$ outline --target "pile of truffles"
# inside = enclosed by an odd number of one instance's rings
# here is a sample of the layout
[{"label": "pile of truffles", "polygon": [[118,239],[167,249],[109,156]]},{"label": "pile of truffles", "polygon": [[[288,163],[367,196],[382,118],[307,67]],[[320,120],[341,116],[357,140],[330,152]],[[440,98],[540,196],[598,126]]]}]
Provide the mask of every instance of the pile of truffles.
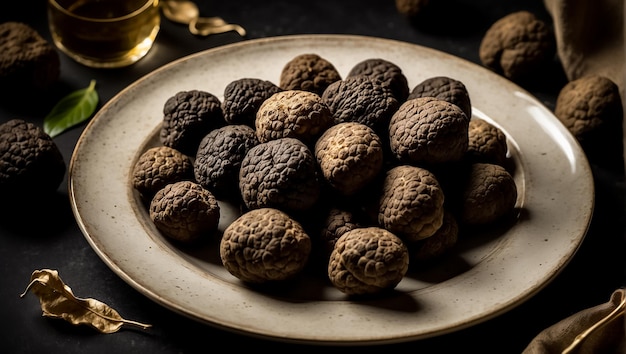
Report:
[{"label": "pile of truffles", "polygon": [[[440,258],[455,246],[463,231],[492,225],[514,214],[517,197],[516,182],[507,168],[508,152],[506,136],[498,127],[484,120],[472,118],[470,96],[463,83],[451,77],[433,77],[423,81],[411,90],[401,69],[393,63],[377,57],[357,63],[344,79],[330,61],[315,54],[306,53],[295,57],[285,64],[277,85],[263,78],[238,78],[226,86],[221,102],[214,94],[196,89],[175,93],[164,104],[159,146],[148,149],[140,156],[134,167],[132,185],[147,205],[151,219],[165,237],[187,244],[218,236],[222,265],[240,281],[256,284],[293,279],[309,267],[323,269],[331,285],[348,295],[371,295],[394,289],[410,269]],[[240,206],[241,215],[221,233],[217,231],[220,215],[218,199]]]}]

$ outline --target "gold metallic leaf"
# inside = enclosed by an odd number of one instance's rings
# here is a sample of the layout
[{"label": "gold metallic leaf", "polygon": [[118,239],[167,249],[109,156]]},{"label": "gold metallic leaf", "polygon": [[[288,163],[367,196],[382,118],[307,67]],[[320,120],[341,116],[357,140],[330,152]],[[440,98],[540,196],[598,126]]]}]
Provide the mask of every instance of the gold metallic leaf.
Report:
[{"label": "gold metallic leaf", "polygon": [[55,318],[61,318],[75,325],[88,325],[102,333],[112,333],[116,332],[124,325],[128,325],[144,329],[151,327],[150,325],[124,319],[120,316],[118,312],[107,305],[97,300],[90,298],[83,299],[75,297],[70,287],[64,284],[56,270],[44,269],[34,271],[31,276],[31,281],[24,292],[19,296],[23,298],[30,289],[40,300],[43,316]]}]

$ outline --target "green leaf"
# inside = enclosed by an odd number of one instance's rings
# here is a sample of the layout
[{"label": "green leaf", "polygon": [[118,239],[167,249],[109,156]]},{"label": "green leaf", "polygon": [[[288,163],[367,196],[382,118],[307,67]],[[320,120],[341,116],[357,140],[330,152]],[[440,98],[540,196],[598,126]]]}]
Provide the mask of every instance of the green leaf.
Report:
[{"label": "green leaf", "polygon": [[64,97],[53,107],[51,111],[44,119],[43,127],[45,132],[52,137],[56,136],[68,129],[88,119],[95,112],[99,99],[97,92],[95,89],[96,81],[91,79],[90,85],[86,88],[75,91]]}]

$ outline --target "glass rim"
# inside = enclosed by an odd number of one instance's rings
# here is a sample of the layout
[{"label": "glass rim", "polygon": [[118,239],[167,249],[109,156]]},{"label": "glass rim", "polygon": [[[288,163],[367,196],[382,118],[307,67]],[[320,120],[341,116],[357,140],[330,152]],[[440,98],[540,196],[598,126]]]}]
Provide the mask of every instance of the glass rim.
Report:
[{"label": "glass rim", "polygon": [[143,5],[137,9],[131,12],[121,16],[110,18],[104,18],[90,17],[78,15],[70,11],[59,3],[58,0],[48,0],[49,4],[66,15],[73,18],[93,22],[116,22],[126,20],[130,18],[134,17],[138,14],[143,12],[147,9],[153,6],[158,6],[160,0],[145,0]]}]

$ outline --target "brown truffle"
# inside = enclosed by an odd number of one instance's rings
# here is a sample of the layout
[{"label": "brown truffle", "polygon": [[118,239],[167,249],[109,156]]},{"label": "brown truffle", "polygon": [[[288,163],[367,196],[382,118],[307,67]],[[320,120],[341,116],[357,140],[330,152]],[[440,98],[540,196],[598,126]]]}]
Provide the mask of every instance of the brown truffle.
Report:
[{"label": "brown truffle", "polygon": [[423,10],[429,6],[431,0],[395,0],[395,5],[398,13],[409,18],[414,18],[424,11]]},{"label": "brown truffle", "polygon": [[355,209],[342,206],[334,206],[330,207],[322,220],[320,234],[319,234],[321,243],[322,251],[327,262],[328,260],[337,240],[345,233],[354,229],[364,227],[366,226],[365,217]]},{"label": "brown truffle", "polygon": [[49,43],[35,30],[26,24],[17,22],[5,22],[0,25],[0,88],[7,92],[21,91],[31,89],[43,90],[48,88],[57,81],[60,73],[60,61],[58,53],[53,46]]},{"label": "brown truffle", "polygon": [[554,58],[556,48],[554,35],[550,27],[544,22],[528,11],[519,11],[508,15],[495,22],[486,32],[480,44],[479,55],[481,62],[488,68],[512,80],[516,80],[528,76],[532,76]]},{"label": "brown truffle", "polygon": [[608,139],[611,130],[620,130],[620,123],[623,118],[623,109],[618,87],[615,83],[606,77],[595,75],[591,75],[568,82],[561,90],[557,98],[555,109],[555,114],[560,120],[584,147],[590,147],[593,143],[602,145],[602,141]]},{"label": "brown truffle", "polygon": [[193,90],[189,91],[181,91],[166,100],[163,109],[164,115],[160,133],[160,140],[163,145],[176,149],[189,156],[195,156],[200,142],[211,130],[225,125],[221,104],[218,98],[212,94],[201,90]]},{"label": "brown truffle", "polygon": [[432,236],[409,244],[410,255],[410,259],[413,264],[432,261],[440,258],[447,253],[457,244],[458,240],[459,226],[454,215],[446,210],[444,211],[443,224]]},{"label": "brown truffle", "polygon": [[62,155],[52,138],[38,126],[20,119],[12,119],[0,125],[0,194],[4,200],[15,202],[19,199],[28,200],[35,198],[40,194],[54,192],[59,186],[65,176],[66,166]]},{"label": "brown truffle", "polygon": [[328,107],[323,101],[320,96],[314,93],[300,90],[287,90],[275,94],[263,102],[257,113],[255,124],[257,137],[261,143],[280,138],[296,138],[308,145],[313,144],[324,131],[333,124],[333,117]]},{"label": "brown truffle", "polygon": [[343,293],[350,295],[370,295],[395,288],[407,272],[409,263],[408,249],[401,239],[392,233],[382,228],[376,227],[354,229],[345,233],[337,240],[328,264],[328,275],[332,284]]},{"label": "brown truffle", "polygon": [[340,74],[331,62],[324,58],[312,53],[307,53],[296,56],[286,64],[281,71],[279,85],[284,90],[301,90],[311,92],[321,96],[325,89],[332,83],[341,79]]},{"label": "brown truffle", "polygon": [[214,195],[193,181],[180,181],[167,185],[156,193],[150,204],[149,210],[150,218],[158,229],[168,238],[185,243],[189,243],[208,238],[217,230],[220,216],[220,207]]},{"label": "brown truffle", "polygon": [[157,146],[149,149],[142,153],[133,168],[132,177],[132,185],[141,195],[144,200],[149,202],[157,191],[169,184],[180,181],[193,179],[193,163],[190,157],[175,149],[165,146]]},{"label": "brown truffle", "polygon": [[469,122],[468,138],[469,138],[467,155],[470,162],[482,162],[498,164],[504,166],[506,161],[508,148],[506,136],[502,130],[496,126],[483,119],[475,118]]},{"label": "brown truffle", "polygon": [[368,126],[381,135],[386,133],[391,116],[395,113],[399,106],[398,102],[390,88],[381,81],[376,78],[364,75],[349,76],[344,80],[338,81],[328,86],[322,96],[322,100],[327,105],[331,112],[335,123],[348,122],[357,122]]},{"label": "brown truffle", "polygon": [[433,97],[439,100],[446,101],[455,104],[464,112],[468,119],[471,119],[472,115],[472,107],[469,93],[466,87],[461,81],[445,76],[435,76],[427,79],[416,85],[408,96],[407,100],[423,97]]},{"label": "brown truffle", "polygon": [[282,91],[279,87],[270,81],[256,78],[243,78],[231,82],[227,85],[224,91],[224,97],[222,101],[222,107],[225,121],[230,124],[244,124],[254,128],[255,124],[256,114],[262,103],[274,94]]},{"label": "brown truffle", "polygon": [[384,86],[389,88],[396,99],[400,104],[406,100],[409,93],[408,81],[401,68],[393,62],[380,58],[370,58],[357,63],[349,72],[347,76],[348,77],[363,75],[379,80]]},{"label": "brown truffle", "polygon": [[492,223],[510,213],[514,209],[517,198],[517,188],[513,178],[501,165],[482,163],[474,163],[470,168],[469,174],[466,181],[463,193],[460,221],[465,224],[470,225],[483,225]]},{"label": "brown truffle", "polygon": [[424,97],[406,101],[391,118],[389,129],[390,147],[394,157],[402,163],[415,164],[440,164],[459,160],[467,153],[469,120],[459,107],[451,103],[430,97]]},{"label": "brown truffle", "polygon": [[444,194],[438,181],[433,173],[423,168],[406,165],[401,165],[393,168],[387,172],[383,184],[379,202],[378,221],[379,225],[392,232],[401,238],[410,242],[424,239],[433,235],[442,226],[444,211]]},{"label": "brown truffle", "polygon": [[0,125],[0,194],[3,200],[14,202],[25,201],[30,201],[42,194],[54,192],[59,186],[65,175],[66,166],[62,154],[52,138],[38,126],[20,119],[12,119]]},{"label": "brown truffle", "polygon": [[238,180],[241,163],[247,153],[250,149],[258,144],[255,132],[252,128],[246,125],[228,125],[216,129],[207,134],[202,140],[195,156],[194,165],[194,176],[197,182],[205,188],[209,190],[219,198],[225,197],[238,198],[239,194]]},{"label": "brown truffle", "polygon": [[364,124],[353,122],[348,122],[335,125],[328,129],[316,142],[314,152],[321,171],[325,179],[335,190],[344,195],[351,195],[359,191],[374,179],[382,169],[383,163],[383,149],[381,140],[374,130]]},{"label": "brown truffle", "polygon": [[287,280],[294,277],[302,271],[307,263],[311,250],[311,239],[301,225],[285,213],[277,209],[269,208],[261,208],[246,212],[230,224],[225,230],[220,243],[220,257],[225,268],[235,277],[245,282],[257,284]]},{"label": "brown truffle", "polygon": [[308,147],[298,139],[292,138],[281,138],[256,145],[250,149],[242,161],[239,176],[239,187],[243,201],[249,209],[268,207],[276,208],[285,211],[305,211],[315,204],[319,197],[321,189],[317,173],[317,165],[314,155]]}]

